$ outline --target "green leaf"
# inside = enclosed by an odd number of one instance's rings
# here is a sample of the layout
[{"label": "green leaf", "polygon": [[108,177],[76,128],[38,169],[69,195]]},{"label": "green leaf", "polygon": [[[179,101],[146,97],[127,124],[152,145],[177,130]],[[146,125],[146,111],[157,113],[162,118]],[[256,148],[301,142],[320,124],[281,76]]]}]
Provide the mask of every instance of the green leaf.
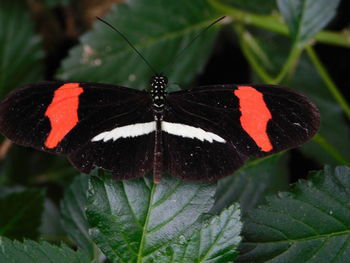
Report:
[{"label": "green leaf", "polygon": [[46,242],[42,242],[38,243],[30,240],[26,240],[22,243],[16,241],[12,241],[6,238],[0,237],[0,262],[13,263],[49,263],[85,263],[90,262],[87,256],[81,251],[76,252],[64,245],[60,246],[55,246],[50,244]]},{"label": "green leaf", "polygon": [[[124,4],[117,5],[104,19],[119,29],[140,52],[158,71],[162,71],[167,64],[172,62],[175,57],[198,33],[220,16],[207,2],[202,0],[180,0],[176,1],[154,0],[131,0]],[[73,49],[67,59],[63,61],[63,65],[58,77],[63,79],[93,81],[100,81],[142,89],[148,87],[150,76],[153,74],[145,64],[120,35],[104,24],[98,21],[95,25],[93,30],[82,37],[80,41],[81,45]],[[173,65],[164,72],[169,78],[170,83],[188,83],[195,75],[201,71],[208,58],[218,30],[217,24],[196,40],[191,46]]]},{"label": "green leaf", "polygon": [[67,159],[63,156],[54,155],[35,150],[29,149],[25,147],[13,144],[10,150],[3,161],[2,166],[0,169],[0,176],[6,177],[6,184],[12,185],[13,184],[18,184],[25,185],[55,183],[66,184],[74,178],[74,176],[79,175],[78,171],[74,169]]},{"label": "green leaf", "polygon": [[317,33],[323,29],[336,14],[336,10],[339,4],[340,0],[331,0],[333,1],[325,0],[277,0],[278,6],[289,28],[292,38],[298,43],[303,44],[309,40]]},{"label": "green leaf", "polygon": [[14,239],[21,239],[25,237],[34,239],[38,237],[39,233],[38,230],[40,226],[44,203],[44,195],[43,191],[39,190],[23,190],[25,191],[11,193],[0,200],[0,236],[5,236]]},{"label": "green leaf", "polygon": [[40,44],[40,38],[34,34],[34,26],[26,6],[26,1],[21,1],[1,0],[0,17],[0,98],[11,90],[17,88],[26,83],[34,82],[42,78],[42,73],[43,53]]},{"label": "green leaf", "polygon": [[254,160],[250,162],[243,168],[233,174],[218,181],[218,185],[215,198],[216,200],[215,204],[211,212],[216,213],[219,211],[235,202],[239,202],[242,210],[242,214],[245,215],[245,213],[264,201],[266,195],[274,193],[283,189],[287,189],[289,176],[287,166],[287,159],[285,154],[278,154],[267,158]]},{"label": "green leaf", "polygon": [[242,246],[243,255],[241,255],[238,262],[269,262],[280,263],[296,262],[301,263],[306,262],[310,263],[317,262],[349,262],[350,244],[350,167],[341,166],[336,168],[326,167],[324,171],[314,172],[310,181],[301,181],[294,185],[291,192],[281,193],[268,199],[268,204],[251,212],[244,226],[243,234],[245,241]]},{"label": "green leaf", "polygon": [[189,263],[207,262],[216,263],[223,262],[221,263],[231,262],[237,257],[237,248],[241,240],[240,234],[242,226],[240,219],[240,212],[238,204],[234,204],[227,209],[223,210],[219,216],[213,216],[208,223],[204,224],[201,229],[195,231],[192,236],[188,239],[182,236],[173,244],[172,244],[165,250],[161,256],[157,257],[155,262],[170,263],[180,263],[184,262]]},{"label": "green leaf", "polygon": [[90,258],[94,258],[95,246],[93,242],[90,238],[88,232],[88,224],[85,212],[87,198],[88,180],[88,176],[84,174],[80,176],[75,178],[72,184],[65,190],[64,194],[64,198],[61,203],[61,209],[63,221],[62,222],[66,231],[69,235],[72,238],[79,248],[85,249],[89,254]]},{"label": "green leaf", "polygon": [[60,212],[55,202],[54,202],[50,199],[46,198],[44,205],[44,210],[42,214],[42,220],[41,225],[39,230],[40,230],[41,235],[44,239],[48,241],[50,240],[57,241],[56,237],[61,237],[66,235],[66,233],[63,228],[61,221],[61,217]]},{"label": "green leaf", "polygon": [[181,236],[188,237],[204,220],[204,214],[208,212],[213,205],[215,188],[216,183],[198,182],[188,182],[164,176],[160,184],[153,184],[152,179],[144,178],[136,180],[119,181],[93,176],[90,180],[87,211],[87,216],[89,223],[91,236],[111,262],[150,262],[174,240]]}]

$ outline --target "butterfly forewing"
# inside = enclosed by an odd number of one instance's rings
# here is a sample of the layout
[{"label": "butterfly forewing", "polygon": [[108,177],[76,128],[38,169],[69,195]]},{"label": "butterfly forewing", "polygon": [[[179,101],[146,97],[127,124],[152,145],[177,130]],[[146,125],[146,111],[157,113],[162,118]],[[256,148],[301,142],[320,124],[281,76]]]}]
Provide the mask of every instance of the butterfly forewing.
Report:
[{"label": "butterfly forewing", "polygon": [[45,115],[48,106],[51,102],[53,97],[54,91],[60,87],[62,83],[38,83],[40,84],[30,85],[21,89],[17,89],[6,97],[0,104],[0,129],[1,133],[14,142],[26,146],[30,146],[39,149],[44,149],[44,141],[50,130],[50,124],[49,120]]},{"label": "butterfly forewing", "polygon": [[305,142],[313,137],[319,129],[320,123],[320,115],[316,106],[304,95],[294,90],[282,87],[269,85],[257,85],[253,87],[262,94],[267,107],[271,114],[271,118],[268,123],[266,132],[273,146],[271,151],[262,151],[253,156],[264,156],[271,153],[275,153],[283,150],[295,147]]}]

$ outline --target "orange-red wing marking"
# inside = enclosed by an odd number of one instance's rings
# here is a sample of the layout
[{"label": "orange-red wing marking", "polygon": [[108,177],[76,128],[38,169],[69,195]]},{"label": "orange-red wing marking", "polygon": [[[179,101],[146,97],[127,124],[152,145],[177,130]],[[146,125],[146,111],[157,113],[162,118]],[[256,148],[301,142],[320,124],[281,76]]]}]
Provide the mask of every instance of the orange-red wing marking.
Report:
[{"label": "orange-red wing marking", "polygon": [[250,86],[238,86],[238,89],[233,92],[239,98],[239,102],[241,114],[240,120],[242,127],[249,135],[261,149],[262,151],[267,152],[271,151],[273,148],[267,133],[267,126],[268,122],[272,117],[270,112],[263,98],[263,94]]},{"label": "orange-red wing marking", "polygon": [[54,93],[53,99],[51,103],[46,110],[45,115],[49,118],[51,125],[51,130],[45,142],[45,146],[50,149],[55,148],[64,137],[74,128],[78,121],[78,117],[79,95],[83,92],[83,88],[79,87],[79,83],[67,83],[58,88]]}]

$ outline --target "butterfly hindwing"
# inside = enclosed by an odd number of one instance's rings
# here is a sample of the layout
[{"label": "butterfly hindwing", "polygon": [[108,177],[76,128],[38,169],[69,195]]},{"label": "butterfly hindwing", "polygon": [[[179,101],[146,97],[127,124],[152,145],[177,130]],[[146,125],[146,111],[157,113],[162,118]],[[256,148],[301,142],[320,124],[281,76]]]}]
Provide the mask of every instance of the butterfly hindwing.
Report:
[{"label": "butterfly hindwing", "polygon": [[233,147],[225,142],[211,141],[188,138],[184,138],[180,136],[164,133],[163,137],[164,143],[164,161],[166,170],[173,176],[188,180],[206,180],[211,181],[226,176],[241,167],[245,163],[247,156],[242,155]]},{"label": "butterfly hindwing", "polygon": [[[232,173],[240,167],[250,157],[261,157],[296,146],[310,139],[317,131],[319,124],[319,114],[317,108],[304,95],[289,89],[278,86],[266,85],[223,85],[215,86],[201,87],[185,91],[176,92],[168,94],[164,117],[164,122],[176,123],[185,125],[183,134],[177,136],[164,131],[165,151],[165,164],[172,175],[184,178],[197,179],[207,178],[216,179]],[[187,125],[194,129],[186,130]]]},{"label": "butterfly hindwing", "polygon": [[[151,131],[135,138],[129,137],[130,126],[138,122],[150,124],[153,120],[150,95],[146,92],[122,87],[95,83],[77,83],[48,82],[31,85],[15,91],[0,103],[0,131],[10,139],[19,144],[50,152],[65,154],[80,171],[89,172],[94,166],[113,171],[117,178],[133,178],[142,175],[152,167],[152,156],[154,136],[154,132]],[[104,132],[113,131],[110,138],[103,136]],[[116,127],[125,128],[115,131]],[[102,139],[97,138],[101,133]],[[125,165],[125,163],[132,163],[132,165]]]}]

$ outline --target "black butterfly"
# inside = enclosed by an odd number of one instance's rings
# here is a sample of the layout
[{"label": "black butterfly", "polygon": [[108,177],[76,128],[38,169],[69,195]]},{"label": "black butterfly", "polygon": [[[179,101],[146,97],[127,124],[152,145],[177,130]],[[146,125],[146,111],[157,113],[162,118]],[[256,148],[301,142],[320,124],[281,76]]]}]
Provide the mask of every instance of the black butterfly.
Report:
[{"label": "black butterfly", "polygon": [[0,103],[0,132],[16,143],[45,151],[66,155],[75,167],[82,172],[87,173],[94,167],[99,167],[109,171],[118,179],[127,179],[140,177],[153,170],[154,180],[159,183],[164,168],[170,175],[188,180],[214,180],[231,174],[245,163],[249,157],[263,157],[299,145],[310,139],[318,131],[320,120],[318,110],[310,100],[298,92],[278,86],[266,85],[222,85],[203,87],[170,93],[165,92],[167,80],[164,76],[156,75],[151,80],[151,92],[141,91],[118,86],[95,83],[74,83],[52,82],[34,84],[14,91]]},{"label": "black butterfly", "polygon": [[[320,125],[320,118],[318,110],[310,100],[298,92],[278,86],[266,85],[217,85],[170,93],[166,93],[167,77],[157,73],[151,80],[151,92],[141,91],[119,86],[84,82],[78,83],[48,82],[33,84],[14,91],[0,103],[0,132],[16,143],[49,152],[66,155],[75,167],[82,172],[87,173],[96,166],[109,171],[118,179],[128,179],[140,177],[153,170],[154,181],[159,183],[164,168],[173,176],[189,180],[215,180],[232,173],[244,164],[249,157],[263,157],[301,144],[313,137]],[[122,33],[108,23],[100,19],[119,33],[150,67],[154,71],[152,67]],[[221,17],[208,26],[187,45],[184,50],[203,32],[225,17]]]}]

